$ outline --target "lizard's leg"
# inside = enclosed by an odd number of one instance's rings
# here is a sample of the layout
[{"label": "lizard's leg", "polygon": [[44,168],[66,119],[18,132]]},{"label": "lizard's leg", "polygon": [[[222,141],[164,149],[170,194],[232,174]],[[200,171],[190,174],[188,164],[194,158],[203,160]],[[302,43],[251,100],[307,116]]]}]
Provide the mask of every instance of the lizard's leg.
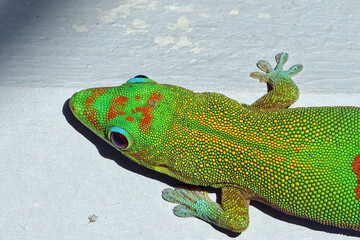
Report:
[{"label": "lizard's leg", "polygon": [[169,202],[180,204],[173,209],[175,215],[182,217],[196,217],[205,221],[235,232],[242,232],[248,227],[249,221],[248,208],[249,200],[246,200],[244,195],[239,189],[231,187],[222,187],[221,201],[221,205],[211,200],[206,192],[202,191],[179,188],[172,189],[170,188],[163,190],[162,197]]},{"label": "lizard's leg", "polygon": [[291,78],[297,74],[302,70],[303,66],[299,64],[292,66],[289,70],[285,71],[282,69],[284,64],[288,61],[288,53],[280,53],[275,56],[275,59],[278,65],[272,70],[270,63],[264,60],[260,60],[257,64],[259,69],[266,73],[259,72],[255,72],[251,73],[250,77],[256,78],[263,82],[267,83],[268,88],[268,92],[263,96],[252,104],[251,107],[260,110],[269,111],[273,111],[287,108],[291,105],[297,100],[299,96],[299,92],[298,88]]}]

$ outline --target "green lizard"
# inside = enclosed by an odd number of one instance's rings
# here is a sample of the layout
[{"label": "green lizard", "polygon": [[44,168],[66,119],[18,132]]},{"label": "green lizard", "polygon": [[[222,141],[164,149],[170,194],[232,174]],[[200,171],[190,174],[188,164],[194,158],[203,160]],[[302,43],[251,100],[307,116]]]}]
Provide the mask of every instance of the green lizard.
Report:
[{"label": "green lizard", "polygon": [[236,232],[243,232],[249,224],[248,205],[251,200],[261,201],[286,213],[314,220],[321,223],[360,231],[360,107],[315,107],[286,109],[298,99],[299,90],[291,78],[302,70],[302,65],[295,65],[285,72],[282,68],[289,55],[283,52],[275,57],[277,65],[273,70],[267,61],[258,61],[257,66],[266,73],[257,72],[250,75],[268,84],[268,92],[251,105],[241,104],[219,93],[198,93],[176,86],[159,84],[145,76],[136,76],[119,87],[96,88],[84,90],[73,95],[70,101],[70,107],[75,116],[86,126],[130,159],[146,167],[173,177],[188,184],[221,188],[221,199],[220,204],[211,200],[205,191],[187,189],[183,188],[165,189],[162,194],[165,200],[178,204],[173,210],[176,215],[182,217],[196,217],[213,224]]}]

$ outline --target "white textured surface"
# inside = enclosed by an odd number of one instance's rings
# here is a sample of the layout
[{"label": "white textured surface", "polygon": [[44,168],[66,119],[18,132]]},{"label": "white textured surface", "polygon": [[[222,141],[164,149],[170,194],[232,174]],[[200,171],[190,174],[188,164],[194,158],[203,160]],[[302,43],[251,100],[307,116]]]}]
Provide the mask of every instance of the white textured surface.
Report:
[{"label": "white textured surface", "polygon": [[[131,163],[87,131],[73,119],[64,103],[76,91],[91,87],[119,85],[135,75],[144,74],[161,83],[175,84],[197,91],[211,91],[220,92],[241,102],[250,103],[263,94],[266,88],[248,76],[250,72],[256,70],[255,63],[260,59],[272,60],[275,54],[282,51],[290,52],[290,64],[302,63],[305,67],[302,73],[294,79],[300,88],[302,97],[294,106],[333,105],[360,105],[360,30],[360,1],[279,1],[230,1],[144,0],[68,1],[0,0],[0,233],[1,239],[230,239],[226,234],[197,219],[180,219],[171,214],[173,205],[161,200],[161,190],[177,182]],[[350,239],[360,234],[319,225],[285,215],[258,204],[250,208],[251,226],[237,239]],[[97,222],[89,223],[87,217],[93,214],[98,216]]]}]

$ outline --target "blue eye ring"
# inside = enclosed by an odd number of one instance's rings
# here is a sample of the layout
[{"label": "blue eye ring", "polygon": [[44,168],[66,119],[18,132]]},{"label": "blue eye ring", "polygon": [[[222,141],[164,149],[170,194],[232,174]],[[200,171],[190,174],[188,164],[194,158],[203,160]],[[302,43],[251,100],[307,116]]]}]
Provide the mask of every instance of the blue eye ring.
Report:
[{"label": "blue eye ring", "polygon": [[112,127],[109,132],[108,134],[108,138],[111,143],[118,149],[123,150],[127,150],[132,147],[133,143],[133,141],[131,136],[125,129],[118,127]]},{"label": "blue eye ring", "polygon": [[156,83],[155,81],[150,79],[147,77],[143,75],[137,75],[139,76],[135,76],[135,77],[128,80],[127,83]]}]

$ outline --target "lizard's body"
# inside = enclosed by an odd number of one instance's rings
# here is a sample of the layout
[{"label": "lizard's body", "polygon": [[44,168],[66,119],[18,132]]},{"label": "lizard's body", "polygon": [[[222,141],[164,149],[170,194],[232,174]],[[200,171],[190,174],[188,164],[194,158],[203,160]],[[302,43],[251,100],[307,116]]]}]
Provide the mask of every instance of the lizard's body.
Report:
[{"label": "lizard's body", "polygon": [[250,200],[259,200],[287,213],[315,220],[322,223],[359,230],[360,220],[360,109],[355,107],[320,107],[285,109],[298,99],[298,90],[290,77],[302,70],[300,65],[295,66],[285,73],[281,68],[287,59],[287,54],[279,54],[276,58],[278,65],[273,71],[267,62],[261,60],[257,65],[267,74],[257,73],[251,75],[269,84],[269,92],[252,105],[240,104],[219,93],[196,93],[179,87],[159,84],[143,76],[135,77],[120,87],[91,89],[75,94],[70,101],[70,106],[76,117],[97,134],[112,144],[134,161],[147,167],[166,174],[190,184],[201,186],[210,186],[222,189],[221,205],[210,200],[204,192],[180,188],[164,190],[163,196],[166,200],[181,204],[173,210],[177,216],[194,216],[228,229],[239,232],[245,230],[248,224],[248,205]]}]

